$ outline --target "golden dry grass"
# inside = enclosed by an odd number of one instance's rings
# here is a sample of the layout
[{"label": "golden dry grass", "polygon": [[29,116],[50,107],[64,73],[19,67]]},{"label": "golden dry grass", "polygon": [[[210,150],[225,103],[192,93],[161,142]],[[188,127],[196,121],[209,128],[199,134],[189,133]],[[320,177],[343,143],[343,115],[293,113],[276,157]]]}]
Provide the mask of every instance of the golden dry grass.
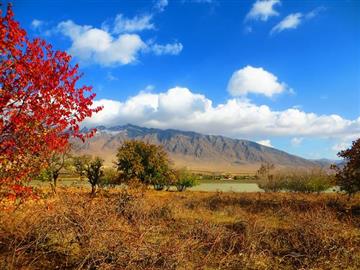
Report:
[{"label": "golden dry grass", "polygon": [[335,194],[313,195],[288,194],[214,193],[190,192],[181,193],[173,192],[160,192],[136,189],[125,191],[102,192],[92,199],[86,190],[68,188],[59,191],[55,197],[42,192],[42,198],[36,201],[30,201],[14,209],[9,203],[3,201],[0,217],[0,269],[360,269],[360,197],[355,197],[349,201],[344,197]]}]

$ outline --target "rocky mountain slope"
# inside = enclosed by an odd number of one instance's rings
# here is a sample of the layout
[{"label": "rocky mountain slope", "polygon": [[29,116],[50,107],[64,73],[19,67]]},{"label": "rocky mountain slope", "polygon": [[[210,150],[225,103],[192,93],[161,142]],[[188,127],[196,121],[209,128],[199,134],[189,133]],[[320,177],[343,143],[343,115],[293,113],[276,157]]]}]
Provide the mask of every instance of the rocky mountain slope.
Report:
[{"label": "rocky mountain slope", "polygon": [[102,156],[108,164],[115,159],[116,149],[126,140],[132,139],[141,140],[162,145],[169,154],[177,167],[187,167],[194,170],[205,171],[230,172],[252,172],[256,170],[261,163],[268,162],[276,164],[279,167],[299,167],[306,168],[318,166],[317,163],[273,148],[264,146],[251,141],[234,139],[222,136],[209,135],[205,135],[193,132],[182,131],[169,129],[165,130],[150,128],[146,128],[128,124],[123,126],[116,126],[108,128],[101,126],[97,127],[98,131],[94,137],[84,143],[78,143],[78,149],[77,153],[83,153]]}]

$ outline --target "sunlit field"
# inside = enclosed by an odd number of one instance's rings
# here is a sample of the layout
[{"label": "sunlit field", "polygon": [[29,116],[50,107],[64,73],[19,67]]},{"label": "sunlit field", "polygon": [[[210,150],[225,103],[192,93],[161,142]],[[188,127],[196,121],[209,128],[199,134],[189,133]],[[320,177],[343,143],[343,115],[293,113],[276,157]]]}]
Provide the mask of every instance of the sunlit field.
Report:
[{"label": "sunlit field", "polygon": [[2,201],[0,219],[0,260],[2,269],[18,269],[26,265],[28,269],[163,269],[360,269],[360,196],[348,200],[346,196],[335,194],[309,195],[281,193],[255,193],[161,192],[140,188],[111,191],[101,190],[95,198],[89,195],[89,188],[64,188],[59,188],[55,197],[49,189],[43,188],[38,190],[39,199],[16,206],[12,202]]}]

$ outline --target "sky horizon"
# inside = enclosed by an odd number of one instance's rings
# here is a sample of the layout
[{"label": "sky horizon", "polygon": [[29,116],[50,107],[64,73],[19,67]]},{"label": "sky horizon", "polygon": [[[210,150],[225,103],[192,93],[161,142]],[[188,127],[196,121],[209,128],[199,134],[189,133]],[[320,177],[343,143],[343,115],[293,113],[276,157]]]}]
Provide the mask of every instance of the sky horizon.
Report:
[{"label": "sky horizon", "polygon": [[52,44],[54,49],[67,51],[84,74],[80,83],[93,86],[93,91],[97,94],[95,105],[104,105],[104,110],[85,122],[86,126],[131,124],[164,129],[170,128],[250,140],[310,159],[328,158],[335,159],[337,152],[350,146],[351,142],[360,136],[360,15],[360,1],[304,1],[266,0],[232,1],[209,0],[99,1],[36,1],[21,0],[12,1],[16,19],[31,37],[40,37]]}]

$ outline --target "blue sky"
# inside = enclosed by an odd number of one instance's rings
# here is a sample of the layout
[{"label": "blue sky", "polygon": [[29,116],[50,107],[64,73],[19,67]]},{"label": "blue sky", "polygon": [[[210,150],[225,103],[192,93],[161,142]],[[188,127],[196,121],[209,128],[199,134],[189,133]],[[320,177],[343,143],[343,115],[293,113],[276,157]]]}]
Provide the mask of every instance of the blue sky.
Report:
[{"label": "blue sky", "polygon": [[32,37],[40,36],[53,44],[56,49],[66,50],[73,55],[74,63],[79,62],[84,75],[82,83],[92,85],[97,95],[97,104],[105,105],[104,110],[85,124],[95,126],[99,124],[112,125],[130,123],[151,127],[184,129],[257,141],[308,158],[335,158],[338,150],[348,146],[351,141],[360,136],[360,1],[288,1],[282,0],[216,1],[206,0],[114,1],[34,1],[13,1],[16,18]]}]

